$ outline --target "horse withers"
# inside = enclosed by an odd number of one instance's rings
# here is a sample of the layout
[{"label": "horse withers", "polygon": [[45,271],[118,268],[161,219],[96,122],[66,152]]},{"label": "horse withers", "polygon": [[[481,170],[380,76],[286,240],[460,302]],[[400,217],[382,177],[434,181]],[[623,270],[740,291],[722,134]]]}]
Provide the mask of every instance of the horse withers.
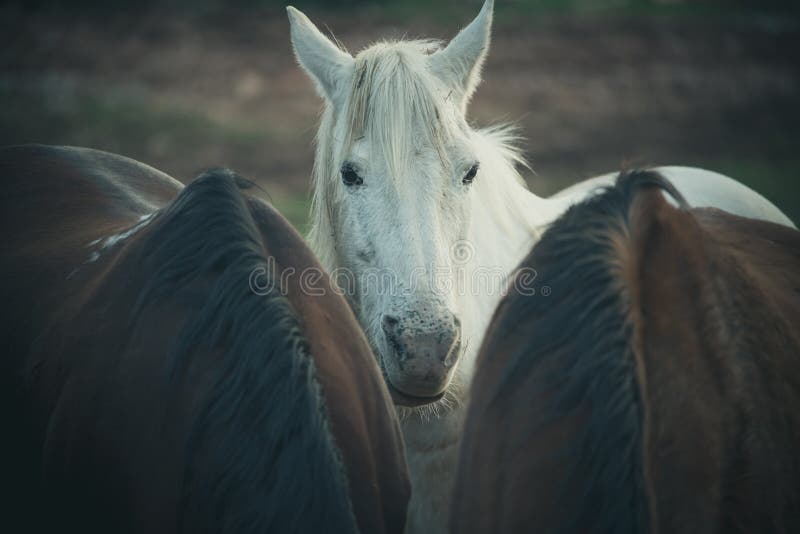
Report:
[{"label": "horse withers", "polygon": [[0,403],[5,428],[0,457],[6,491],[4,518],[31,531],[132,532],[403,532],[410,489],[401,436],[392,404],[365,338],[353,315],[300,237],[273,208],[243,192],[245,181],[225,169],[208,171],[186,187],[154,169],[122,157],[93,150],[61,147],[25,146],[0,149],[3,229],[0,287],[4,307],[0,330],[3,346]]},{"label": "horse withers", "polygon": [[615,532],[690,533],[762,532],[785,533],[800,531],[800,245],[800,232],[784,226],[740,217],[717,210],[676,207],[663,196],[662,189],[682,202],[672,185],[656,172],[640,171],[620,174],[615,186],[568,210],[546,233],[522,263],[513,288],[497,310],[481,349],[461,451],[451,524],[452,533],[526,532],[553,533]]}]

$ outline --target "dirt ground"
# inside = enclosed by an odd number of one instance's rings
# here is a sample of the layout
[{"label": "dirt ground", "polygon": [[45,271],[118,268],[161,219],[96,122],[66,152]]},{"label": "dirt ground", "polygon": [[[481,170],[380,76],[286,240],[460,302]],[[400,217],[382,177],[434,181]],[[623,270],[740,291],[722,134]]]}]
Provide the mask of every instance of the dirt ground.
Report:
[{"label": "dirt ground", "polygon": [[[800,23],[798,19],[755,13],[726,13],[703,17],[561,15],[544,17],[504,15],[500,6],[483,84],[469,110],[476,126],[509,121],[519,123],[533,172],[526,176],[533,191],[547,195],[581,178],[633,165],[668,164],[700,165],[725,172],[754,186],[800,221],[799,147],[800,133]],[[260,182],[292,220],[302,227],[313,155],[312,144],[321,103],[292,57],[285,14],[279,9],[248,10],[203,17],[159,14],[83,16],[73,13],[25,12],[17,8],[0,7],[0,144],[35,142],[88,145],[121,153],[153,165],[185,181],[207,166],[229,166]],[[475,2],[465,3],[463,15],[429,17],[368,9],[335,13],[316,6],[305,10],[321,27],[328,27],[352,52],[381,37],[451,37],[478,10]]]}]

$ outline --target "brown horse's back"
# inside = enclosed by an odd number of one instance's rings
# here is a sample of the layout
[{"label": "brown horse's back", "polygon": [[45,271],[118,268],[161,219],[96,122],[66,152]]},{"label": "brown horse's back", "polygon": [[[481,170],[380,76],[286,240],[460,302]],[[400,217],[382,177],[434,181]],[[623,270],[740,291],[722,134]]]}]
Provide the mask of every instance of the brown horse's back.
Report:
[{"label": "brown horse's back", "polygon": [[[85,285],[69,276],[81,269],[93,269],[91,242],[118,233],[172,200],[181,189],[180,183],[159,171],[128,158],[84,148],[26,145],[0,148],[0,174],[3,192],[0,196],[0,217],[5,234],[0,243],[0,301],[6,303],[0,332],[3,339],[21,338],[23,343],[43,328],[55,310],[72,301]],[[8,353],[22,351],[13,344]]]},{"label": "brown horse's back", "polygon": [[[376,364],[355,318],[299,236],[274,209],[242,193],[243,180],[226,170],[210,171],[184,189],[163,174],[125,158],[83,149],[23,147],[0,150],[0,165],[12,193],[3,216],[17,230],[4,247],[0,292],[10,300],[0,339],[6,348],[0,376],[0,409],[10,437],[0,444],[6,483],[16,491],[3,505],[8,518],[27,520],[31,531],[80,528],[82,532],[248,532],[281,531],[402,532],[409,487],[399,428]],[[312,291],[298,285],[300,273],[313,273]],[[270,287],[253,286],[254,273]],[[280,278],[289,268],[297,278]]]},{"label": "brown horse's back", "polygon": [[796,229],[732,215],[716,209],[707,208],[692,210],[699,223],[720,254],[728,254],[732,260],[739,264],[764,294],[769,296],[776,308],[776,313],[784,317],[797,319],[800,315],[800,301],[798,297],[800,289],[800,238]]},{"label": "brown horse's back", "polygon": [[640,383],[647,408],[645,419],[645,471],[651,493],[651,522],[659,532],[796,532],[800,527],[800,369],[800,231],[732,215],[716,210],[679,211],[668,205],[656,192],[643,193],[634,203],[631,225],[638,255],[638,307],[642,316],[636,318],[634,333],[641,340]]},{"label": "brown horse's back", "polygon": [[163,206],[176,196],[182,187],[179,182],[159,171],[139,162],[117,155],[85,148],[38,145],[23,145],[0,148],[0,175],[2,179],[3,194],[0,203],[4,227],[12,230],[2,244],[4,252],[12,253],[40,246],[51,250],[54,244],[65,242],[71,246],[70,239],[91,241],[94,237],[130,223],[138,218]]},{"label": "brown horse's back", "polygon": [[[0,244],[0,299],[3,305],[0,315],[0,341],[4,348],[0,360],[0,413],[18,439],[4,440],[1,460],[8,484],[13,486],[5,503],[10,514],[17,514],[34,525],[41,519],[40,480],[36,473],[41,464],[47,420],[43,415],[51,409],[59,392],[54,389],[40,391],[34,404],[27,395],[26,382],[32,380],[32,353],[51,350],[55,353],[76,337],[85,336],[83,351],[90,344],[94,333],[88,324],[85,332],[71,331],[75,316],[99,285],[108,266],[108,261],[91,261],[101,246],[96,240],[116,233],[135,224],[139,218],[169,202],[180,190],[180,184],[162,173],[133,160],[89,149],[31,145],[0,148],[0,171],[3,192],[0,196],[0,217],[5,232]],[[45,348],[58,338],[57,347]]]},{"label": "brown horse's back", "polygon": [[711,210],[682,210],[669,205],[658,188],[675,191],[657,174],[641,172],[622,175],[617,186],[569,210],[543,237],[523,263],[549,291],[509,294],[497,311],[481,351],[463,443],[452,522],[453,532],[796,532],[800,527],[800,342],[800,232]]}]

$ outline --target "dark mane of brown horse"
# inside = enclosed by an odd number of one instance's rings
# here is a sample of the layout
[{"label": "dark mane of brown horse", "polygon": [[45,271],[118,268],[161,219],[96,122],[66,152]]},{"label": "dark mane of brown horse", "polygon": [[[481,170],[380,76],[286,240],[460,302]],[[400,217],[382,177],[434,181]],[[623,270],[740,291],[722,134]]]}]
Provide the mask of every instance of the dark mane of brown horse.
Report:
[{"label": "dark mane of brown horse", "polygon": [[[163,303],[178,299],[194,310],[175,337],[164,378],[171,387],[179,387],[198,352],[216,354],[206,398],[193,419],[184,478],[184,532],[262,531],[267,524],[282,528],[303,525],[302,531],[319,531],[330,527],[346,533],[357,531],[349,500],[346,478],[340,454],[331,437],[327,416],[308,343],[293,309],[277,282],[269,292],[255,296],[249,282],[251,273],[267,264],[260,235],[232,173],[221,170],[208,172],[193,182],[157,219],[149,239],[153,245],[142,258],[143,269],[152,272],[133,311],[140,317]],[[201,282],[204,292],[198,292],[193,282]],[[305,500],[309,509],[292,505]]]},{"label": "dark mane of brown horse", "polygon": [[[2,461],[10,468],[9,483],[18,487],[14,513],[27,519],[33,530],[72,529],[79,525],[82,532],[354,532],[359,531],[402,532],[409,488],[398,427],[372,355],[346,304],[331,290],[326,276],[319,281],[326,296],[312,297],[278,280],[281,268],[305,269],[319,267],[301,239],[273,209],[241,192],[243,180],[227,170],[210,170],[183,190],[135,162],[95,151],[25,146],[0,154],[0,169],[8,177],[36,182],[56,173],[67,185],[51,178],[39,192],[42,205],[31,203],[30,184],[12,183],[12,202],[27,198],[26,206],[6,205],[5,218],[17,220],[22,236],[5,249],[2,291],[19,316],[3,322],[2,340],[13,351],[3,356],[3,414],[14,437],[3,445]],[[123,232],[139,224],[136,230],[93,257],[87,245],[112,229]],[[119,193],[109,201],[107,192],[116,190],[104,161],[121,174]],[[253,272],[262,272],[258,295],[250,285]],[[83,203],[83,212],[53,210]],[[141,214],[160,206],[144,225]],[[28,281],[36,272],[49,275],[45,280]],[[21,208],[39,212],[43,222]],[[332,336],[347,336],[338,344]],[[23,166],[37,164],[37,172]]]},{"label": "dark mane of brown horse", "polygon": [[462,448],[452,522],[452,532],[630,533],[639,532],[796,532],[800,526],[800,348],[800,232],[715,211],[671,207],[660,192],[665,189],[683,206],[683,201],[666,180],[654,172],[636,171],[620,175],[617,185],[568,210],[545,234],[521,265],[537,270],[536,284],[549,286],[551,293],[511,293],[497,309],[480,354]]}]

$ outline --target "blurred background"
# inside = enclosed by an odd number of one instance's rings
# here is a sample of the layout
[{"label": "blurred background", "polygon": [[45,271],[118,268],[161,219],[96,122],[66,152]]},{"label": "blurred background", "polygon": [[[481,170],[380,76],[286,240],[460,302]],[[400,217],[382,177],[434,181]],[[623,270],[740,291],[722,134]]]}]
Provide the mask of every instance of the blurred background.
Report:
[{"label": "blurred background", "polygon": [[[546,196],[580,179],[632,165],[686,164],[705,167],[734,176],[764,194],[796,221],[800,221],[800,22],[797,0],[496,0],[495,29],[483,83],[469,109],[475,126],[511,121],[520,125],[532,171],[525,174],[532,191]],[[0,3],[0,145],[33,142],[89,146],[127,155],[164,171],[185,182],[207,166],[229,166],[262,185],[273,201],[299,229],[305,230],[314,135],[321,104],[305,74],[294,64],[283,0],[37,0]],[[352,53],[382,37],[430,37],[449,39],[478,13],[482,0],[411,0],[407,1],[291,0],[321,28],[328,28]]]}]

